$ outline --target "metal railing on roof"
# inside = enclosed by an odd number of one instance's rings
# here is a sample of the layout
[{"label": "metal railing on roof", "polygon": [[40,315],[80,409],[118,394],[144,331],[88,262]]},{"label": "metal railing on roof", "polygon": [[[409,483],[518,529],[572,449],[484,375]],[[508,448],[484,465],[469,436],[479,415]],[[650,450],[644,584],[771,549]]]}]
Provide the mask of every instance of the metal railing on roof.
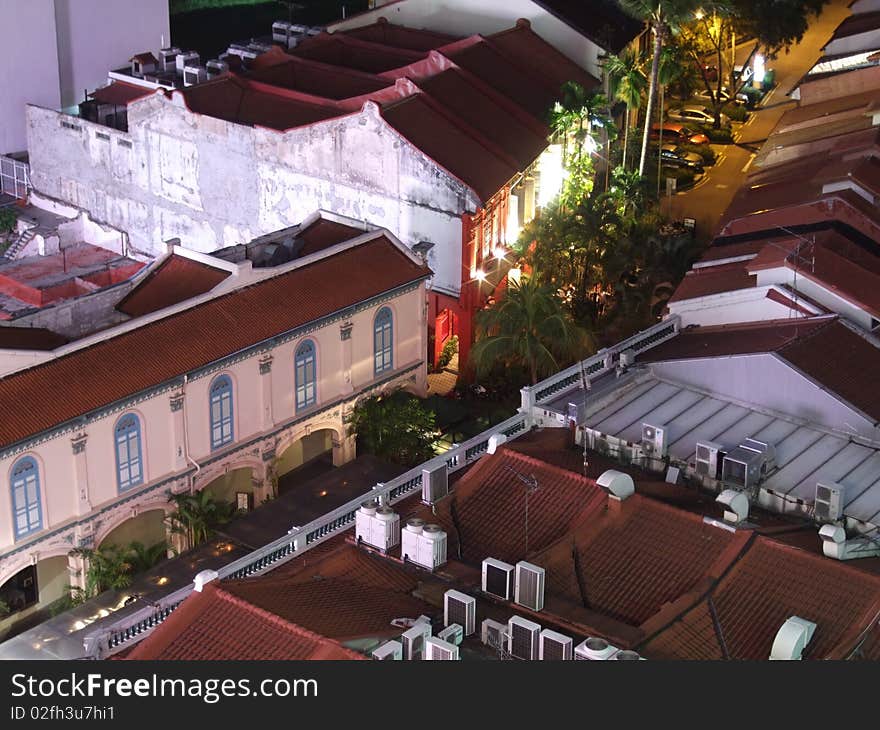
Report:
[{"label": "metal railing on roof", "polygon": [[[217,579],[238,579],[256,576],[276,568],[321,543],[349,529],[354,525],[356,512],[363,502],[377,498],[393,505],[421,489],[423,469],[446,464],[450,473],[462,469],[481,458],[487,451],[490,437],[497,433],[503,433],[512,439],[528,430],[528,415],[519,412],[507,420],[385,483],[376,485],[373,489],[303,526],[294,528],[286,535],[228,564],[217,570]],[[83,639],[88,658],[99,658],[120,650],[163,622],[195,589],[195,583],[190,583],[149,606],[136,610]]]}]

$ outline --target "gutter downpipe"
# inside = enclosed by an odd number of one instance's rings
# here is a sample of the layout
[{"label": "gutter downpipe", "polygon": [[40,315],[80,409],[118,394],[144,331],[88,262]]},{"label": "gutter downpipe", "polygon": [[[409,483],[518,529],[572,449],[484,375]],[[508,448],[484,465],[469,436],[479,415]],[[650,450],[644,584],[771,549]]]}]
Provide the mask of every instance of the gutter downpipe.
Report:
[{"label": "gutter downpipe", "polygon": [[184,446],[184,454],[187,461],[195,467],[195,472],[190,479],[190,494],[194,494],[194,483],[196,478],[201,470],[200,465],[190,456],[189,449],[188,429],[187,422],[186,393],[186,388],[188,381],[188,375],[184,373],[182,390],[183,396],[183,424]]}]

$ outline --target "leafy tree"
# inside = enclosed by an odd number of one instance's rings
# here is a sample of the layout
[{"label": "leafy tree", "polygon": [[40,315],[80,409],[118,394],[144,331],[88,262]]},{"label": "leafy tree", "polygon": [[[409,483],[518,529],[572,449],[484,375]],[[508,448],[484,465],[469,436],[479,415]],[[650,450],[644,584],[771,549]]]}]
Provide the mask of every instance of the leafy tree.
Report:
[{"label": "leafy tree", "polygon": [[132,572],[136,574],[145,572],[153,567],[166,558],[168,547],[164,540],[148,547],[138,541],[133,541],[128,546],[128,558],[132,568]]},{"label": "leafy tree", "polygon": [[742,36],[750,36],[756,39],[768,57],[773,58],[782,50],[786,51],[793,45],[801,41],[812,19],[821,13],[828,0],[729,0],[737,31]]},{"label": "leafy tree", "polygon": [[91,598],[107,590],[120,590],[128,587],[131,583],[132,567],[127,550],[123,546],[113,545],[106,545],[94,549],[86,548],[77,548],[71,551],[70,555],[84,558],[87,562],[83,598]]},{"label": "leafy tree", "polygon": [[488,373],[499,360],[525,366],[534,385],[539,378],[558,370],[560,359],[573,359],[588,350],[589,339],[586,333],[576,325],[551,286],[539,283],[532,279],[523,279],[519,284],[511,283],[504,297],[490,307],[479,312],[476,319],[477,341],[471,351],[471,359],[479,376]]},{"label": "leafy tree", "polygon": [[13,231],[15,227],[18,215],[15,209],[9,206],[0,207],[0,233],[7,233]]},{"label": "leafy tree", "polygon": [[412,466],[435,456],[433,443],[437,435],[437,430],[434,413],[424,407],[420,401],[401,390],[397,390],[388,395],[373,396],[358,402],[349,419],[349,433],[357,435],[360,448],[387,461]]},{"label": "leafy tree", "polygon": [[655,110],[659,83],[659,76],[661,55],[664,45],[673,32],[683,23],[692,19],[699,5],[698,0],[619,0],[620,5],[633,16],[646,22],[650,27],[653,34],[653,46],[652,61],[649,79],[649,88],[642,148],[639,169],[640,174],[644,174],[645,165],[650,136],[650,130]]},{"label": "leafy tree", "polygon": [[193,494],[185,493],[170,496],[175,505],[175,511],[166,519],[172,532],[183,535],[189,548],[194,547],[207,541],[213,536],[217,528],[230,521],[235,511],[234,505],[217,501],[206,489]]},{"label": "leafy tree", "polygon": [[626,169],[629,132],[632,122],[631,115],[633,110],[637,111],[641,105],[643,96],[647,87],[647,80],[643,67],[643,60],[637,52],[628,48],[619,55],[611,54],[605,57],[603,64],[609,80],[609,92],[613,98],[625,104],[626,108],[626,116],[624,128],[624,139],[622,167]]}]

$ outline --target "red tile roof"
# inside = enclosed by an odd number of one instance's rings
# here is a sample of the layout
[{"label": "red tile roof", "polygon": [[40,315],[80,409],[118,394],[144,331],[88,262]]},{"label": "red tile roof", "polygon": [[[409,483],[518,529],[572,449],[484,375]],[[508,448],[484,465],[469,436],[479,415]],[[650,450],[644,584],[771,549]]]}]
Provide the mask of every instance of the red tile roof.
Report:
[{"label": "red tile roof", "polygon": [[[606,500],[605,493],[590,479],[507,448],[501,448],[496,454],[484,457],[458,481],[451,500],[442,501],[437,509],[437,517],[431,516],[431,521],[439,521],[447,530],[450,540],[460,545],[462,559],[479,564],[486,556],[514,563],[544,549],[564,535],[586,515],[603,508]],[[528,549],[526,548],[525,515],[527,487],[520,479],[533,476],[539,487],[528,495]]]},{"label": "red tile roof", "polygon": [[467,127],[424,94],[416,94],[386,106],[381,113],[385,120],[413,144],[441,166],[472,189],[483,202],[487,201],[515,176],[519,170],[515,161],[509,158],[492,142]]},{"label": "red tile roof", "polygon": [[395,618],[416,618],[420,615],[433,613],[432,606],[410,594],[418,586],[418,573],[381,557],[369,554],[359,548],[346,544],[321,559],[291,571],[274,571],[262,577],[246,580],[224,582],[224,589],[244,600],[274,614],[324,636],[340,640],[371,636],[395,635],[401,631],[390,624]]},{"label": "red tile roof", "polygon": [[664,606],[691,591],[707,576],[718,575],[733,560],[746,544],[750,533],[745,531],[731,532],[705,522],[701,517],[636,494],[608,509],[594,512],[579,526],[546,552],[533,558],[533,562],[545,568],[547,589],[603,614],[635,626],[642,624]]},{"label": "red tile roof", "polygon": [[443,48],[441,52],[457,65],[478,77],[529,112],[535,119],[546,122],[560,91],[553,81],[545,78],[525,59],[513,59],[504,53],[489,40],[480,38],[470,38]]},{"label": "red tile roof", "polygon": [[735,290],[754,288],[758,277],[750,275],[743,262],[737,262],[709,267],[693,269],[686,274],[669,301],[674,302],[707,296]]},{"label": "red tile roof", "polygon": [[[340,100],[363,95],[388,87],[392,82],[374,75],[290,55],[282,52],[278,63],[248,73],[247,78],[275,86],[333,100]],[[262,58],[270,54],[263,54]]]},{"label": "red tile roof", "polygon": [[409,50],[360,40],[354,37],[339,33],[333,34],[324,33],[301,42],[290,52],[294,55],[318,61],[336,66],[340,66],[376,74],[407,65],[425,57],[428,52]]},{"label": "red tile roof", "polygon": [[[747,552],[712,590],[711,594],[724,642],[731,658],[743,660],[768,659],[777,631],[790,616],[797,616],[816,623],[815,634],[803,653],[806,659],[841,658],[847,657],[861,635],[880,614],[880,578],[866,574],[848,565],[779,543],[759,536]],[[719,659],[724,657],[706,599],[672,622],[639,648],[648,656],[681,659]]]},{"label": "red tile roof", "polygon": [[209,291],[230,276],[230,272],[173,253],[163,261],[133,288],[117,305],[118,310],[132,317],[138,317],[180,303]]},{"label": "red tile roof", "polygon": [[425,29],[416,29],[390,23],[383,16],[375,23],[343,31],[344,35],[361,40],[398,48],[424,52],[438,48],[456,40],[455,36],[440,33]]},{"label": "red tile roof", "polygon": [[48,329],[35,327],[0,326],[0,349],[45,351],[55,349],[68,342],[67,338]]},{"label": "red tile roof", "polygon": [[521,19],[514,27],[491,35],[489,39],[494,46],[521,65],[525,65],[536,70],[544,77],[552,81],[555,89],[560,89],[564,83],[571,81],[579,84],[588,90],[599,86],[600,81],[587,72],[577,64],[531,30],[530,22]]},{"label": "red tile roof", "polygon": [[182,94],[189,111],[240,124],[263,126],[281,131],[340,116],[347,113],[331,102],[317,104],[314,99],[306,100],[292,91],[229,75],[224,75],[215,79],[175,92]]},{"label": "red tile roof", "polygon": [[880,421],[880,347],[837,320],[807,332],[802,332],[797,340],[780,349],[779,354],[799,370],[875,420]]},{"label": "red tile roof", "polygon": [[366,657],[245,601],[216,584],[208,584],[201,592],[192,594],[150,635],[131,650],[125,658],[131,660],[357,660]]},{"label": "red tile roof", "polygon": [[297,233],[297,237],[305,242],[299,256],[307,256],[335,245],[342,243],[365,233],[363,229],[357,228],[325,218],[320,218]]},{"label": "red tile roof", "polygon": [[801,321],[781,320],[729,325],[692,327],[681,331],[676,337],[640,354],[638,360],[648,362],[696,358],[705,358],[778,351],[798,338],[828,325],[834,318],[824,317]]},{"label": "red tile roof", "polygon": [[[363,244],[311,263],[97,343],[64,356],[0,379],[0,403],[7,415],[0,423],[0,444],[7,445],[204,366],[226,356],[382,293],[429,276],[429,269],[415,263],[382,235]],[[358,271],[359,276],[340,279],[338,271]],[[46,384],[65,383],[63,394]],[[28,402],[28,409],[13,406]],[[129,367],[134,360],[140,364],[137,368]]]},{"label": "red tile roof", "polygon": [[492,140],[516,163],[520,170],[524,170],[546,149],[549,130],[544,124],[535,124],[535,120],[475,77],[457,69],[449,69],[418,83],[420,88],[486,138]]},{"label": "red tile roof", "polygon": [[119,81],[116,81],[109,85],[98,89],[90,94],[91,98],[101,103],[120,106],[124,106],[135,100],[145,97],[156,92],[156,89],[147,88]]}]

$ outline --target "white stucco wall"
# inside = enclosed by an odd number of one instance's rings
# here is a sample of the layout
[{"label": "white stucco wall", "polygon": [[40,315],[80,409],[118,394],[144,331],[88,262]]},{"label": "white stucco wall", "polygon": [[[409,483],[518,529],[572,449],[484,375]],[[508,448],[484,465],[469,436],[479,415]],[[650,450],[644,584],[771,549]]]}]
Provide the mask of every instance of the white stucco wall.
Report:
[{"label": "white stucco wall", "polygon": [[26,146],[25,104],[31,103],[50,108],[71,106],[82,100],[84,92],[105,84],[109,69],[124,66],[133,53],[158,50],[163,36],[170,43],[170,26],[167,0],[0,0],[0,24],[3,56],[0,65],[0,90],[3,98],[0,107],[0,154],[25,150]]},{"label": "white stucco wall", "polygon": [[208,252],[298,223],[318,208],[385,227],[410,246],[423,240],[435,243],[428,262],[435,274],[433,287],[457,294],[461,278],[461,213],[477,210],[479,202],[472,191],[429,159],[384,122],[370,101],[361,112],[281,133],[273,130],[247,127],[188,112],[179,96],[169,101],[160,92],[129,106],[129,134],[37,107],[28,108],[32,182],[36,190],[89,211],[91,218],[126,231],[135,250],[160,254],[167,239],[178,236],[186,247]]},{"label": "white stucco wall", "polygon": [[380,17],[386,17],[391,23],[417,28],[423,28],[458,36],[468,36],[478,33],[485,35],[512,28],[520,17],[528,19],[537,34],[594,76],[601,79],[602,73],[598,61],[601,48],[530,0],[421,0],[400,0],[392,3],[377,2],[377,8],[328,26],[330,32],[372,24]]},{"label": "white stucco wall", "polygon": [[[264,468],[259,452],[265,445],[258,443],[244,455],[236,446],[265,436],[268,443],[290,444],[311,429],[332,428],[338,438],[345,439],[342,410],[350,408],[359,396],[400,373],[398,380],[422,391],[425,386],[426,325],[425,320],[425,284],[365,306],[346,320],[352,322],[351,340],[341,340],[339,318],[295,338],[187,381],[182,413],[186,420],[186,436],[175,423],[183,423],[169,405],[171,396],[180,392],[179,386],[169,386],[140,401],[121,404],[114,411],[82,427],[38,437],[11,452],[0,454],[0,476],[4,498],[0,500],[0,585],[28,562],[30,552],[45,557],[52,551],[40,542],[9,557],[3,555],[16,550],[9,488],[11,469],[19,459],[32,455],[39,467],[43,522],[41,532],[18,541],[27,545],[40,536],[76,523],[93,525],[86,530],[100,538],[140,510],[161,507],[165,502],[165,489],[156,492],[152,487],[192,468],[181,447],[187,441],[189,457],[203,468],[197,488],[205,487],[217,475],[254,463]],[[125,413],[136,413],[140,419],[144,484],[122,493],[118,491],[114,441],[114,426]],[[227,373],[233,382],[234,443],[212,453],[210,442],[209,389],[215,377]],[[295,409],[294,350],[306,338],[314,340],[317,352],[317,404],[298,414]],[[386,305],[393,310],[393,370],[376,378],[373,369],[373,320],[377,311]],[[76,479],[77,456],[73,452],[72,439],[86,434],[85,458],[89,509],[83,510]],[[260,373],[260,360],[268,354],[273,357],[270,373]],[[66,549],[51,540],[52,549],[66,555]],[[326,406],[342,401],[344,405],[330,412]],[[346,368],[347,348],[351,349],[351,369]]]}]

